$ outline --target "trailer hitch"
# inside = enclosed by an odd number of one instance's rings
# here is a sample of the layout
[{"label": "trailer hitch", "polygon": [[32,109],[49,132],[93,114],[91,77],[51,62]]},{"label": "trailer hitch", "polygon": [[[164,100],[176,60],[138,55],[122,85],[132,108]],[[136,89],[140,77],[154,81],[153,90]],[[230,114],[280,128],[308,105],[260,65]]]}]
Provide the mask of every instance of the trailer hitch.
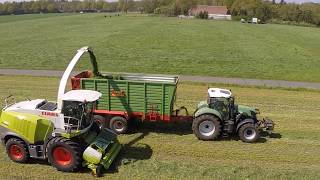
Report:
[{"label": "trailer hitch", "polygon": [[184,106],[181,107],[175,110],[174,111],[175,116],[178,116],[181,110],[184,110],[185,111],[185,115],[188,116],[189,116],[189,113],[186,107]]}]

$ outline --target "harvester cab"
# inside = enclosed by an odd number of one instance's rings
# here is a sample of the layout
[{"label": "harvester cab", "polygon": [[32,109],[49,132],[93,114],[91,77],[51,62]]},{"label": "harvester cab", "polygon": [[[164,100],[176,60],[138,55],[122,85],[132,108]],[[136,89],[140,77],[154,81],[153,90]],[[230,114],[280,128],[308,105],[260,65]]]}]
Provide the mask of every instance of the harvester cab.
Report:
[{"label": "harvester cab", "polygon": [[250,143],[255,142],[259,139],[261,130],[265,130],[269,132],[273,130],[274,125],[273,121],[267,118],[260,120],[257,117],[260,113],[258,109],[246,106],[240,105],[235,104],[235,99],[232,94],[231,90],[216,88],[208,88],[208,97],[206,101],[201,101],[198,105],[194,115],[193,125],[193,129],[194,133],[199,139],[204,140],[213,140],[217,139],[221,135],[225,137],[237,133],[239,137],[242,141]]},{"label": "harvester cab", "polygon": [[2,111],[0,121],[0,133],[1,141],[6,147],[7,152],[10,159],[16,162],[25,163],[30,158],[48,159],[51,165],[62,171],[69,172],[78,170],[82,166],[86,166],[91,169],[94,175],[100,175],[103,168],[108,169],[111,164],[119,153],[121,146],[117,139],[117,136],[112,131],[105,129],[100,129],[93,120],[93,112],[96,106],[96,102],[103,95],[99,92],[90,90],[73,90],[65,93],[66,84],[74,66],[84,52],[90,51],[88,47],[80,49],[69,65],[60,82],[57,102],[50,102],[44,99],[28,100],[16,103],[12,96],[5,99],[5,106]]}]

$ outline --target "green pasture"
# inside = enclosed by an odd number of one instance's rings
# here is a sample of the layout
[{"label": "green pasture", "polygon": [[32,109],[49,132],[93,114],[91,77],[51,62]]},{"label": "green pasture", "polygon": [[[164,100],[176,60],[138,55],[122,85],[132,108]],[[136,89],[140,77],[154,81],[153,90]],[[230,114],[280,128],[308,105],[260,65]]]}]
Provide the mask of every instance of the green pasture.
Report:
[{"label": "green pasture", "polygon": [[[231,21],[218,21],[181,19],[164,17],[151,17],[144,15],[121,15],[120,17],[109,14],[97,13],[99,14],[49,14],[0,16],[0,68],[37,69],[52,69],[64,70],[66,66],[75,53],[77,49],[83,46],[92,46],[95,50],[100,69],[104,71],[123,72],[155,73],[234,77],[266,79],[276,79],[300,81],[320,82],[320,28],[268,24],[260,25],[247,24]],[[80,64],[79,69],[91,69],[89,61],[85,60]]]},{"label": "green pasture", "polygon": [[[320,179],[320,173],[320,117],[320,91],[312,91],[256,88],[220,85],[219,87],[232,89],[237,98],[238,103],[249,105],[259,108],[262,113],[261,116],[268,116],[276,122],[275,133],[272,137],[263,137],[257,144],[247,144],[233,138],[206,142],[197,140],[192,133],[188,124],[143,124],[142,126],[133,128],[132,132],[126,135],[121,135],[119,138],[124,147],[112,170],[108,171],[102,179],[298,179]],[[79,173],[65,173],[57,171],[43,161],[33,161],[29,164],[18,164],[11,161],[6,155],[4,147],[0,145],[0,179],[92,179],[89,170],[84,170]],[[26,97],[33,98],[47,98],[55,101],[59,79],[55,78],[12,76],[0,76],[0,97],[4,97],[10,94],[16,95],[17,100],[22,100]],[[200,84],[181,83],[178,88],[177,106],[185,105],[192,113],[197,102],[206,98],[207,84]],[[213,83],[210,87],[217,87]]]}]

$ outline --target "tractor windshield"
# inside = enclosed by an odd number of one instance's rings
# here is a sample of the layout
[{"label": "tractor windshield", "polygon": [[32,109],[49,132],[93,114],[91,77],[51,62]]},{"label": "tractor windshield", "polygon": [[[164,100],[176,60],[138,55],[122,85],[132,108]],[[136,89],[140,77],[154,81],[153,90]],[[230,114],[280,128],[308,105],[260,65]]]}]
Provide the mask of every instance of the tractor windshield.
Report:
[{"label": "tractor windshield", "polygon": [[64,101],[63,104],[62,113],[64,114],[66,127],[70,130],[79,130],[83,129],[87,127],[91,124],[93,115],[93,110],[95,106],[95,102],[88,102],[84,103],[75,101]]},{"label": "tractor windshield", "polygon": [[219,112],[220,112],[224,119],[228,119],[229,111],[230,98],[218,97],[212,97],[210,98],[209,96],[208,101],[209,107],[218,111]]}]

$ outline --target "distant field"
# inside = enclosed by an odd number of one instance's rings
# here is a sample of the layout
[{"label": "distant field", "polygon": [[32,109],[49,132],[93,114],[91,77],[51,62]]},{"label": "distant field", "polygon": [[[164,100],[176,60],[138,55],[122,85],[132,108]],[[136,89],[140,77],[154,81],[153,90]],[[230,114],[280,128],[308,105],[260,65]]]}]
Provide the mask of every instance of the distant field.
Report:
[{"label": "distant field", "polygon": [[[180,74],[271,79],[320,82],[320,32],[319,28],[289,26],[283,25],[261,25],[243,24],[236,22],[193,20],[184,20],[176,18],[137,16],[132,15],[108,18],[104,18],[104,14],[41,14],[37,15],[0,16],[0,68],[41,69],[58,69],[63,70],[78,48],[88,45],[94,47],[101,70],[108,71]],[[91,68],[88,61],[83,61],[79,68],[86,69]]]},{"label": "distant field", "polygon": [[[276,121],[276,130],[282,137],[261,139],[260,143],[248,144],[235,140],[226,140],[205,142],[197,140],[187,125],[172,125],[156,127],[151,125],[145,125],[134,133],[119,136],[120,140],[124,145],[131,142],[136,141],[133,145],[125,147],[118,161],[117,170],[106,173],[104,179],[227,179],[320,179],[320,124],[320,91],[292,91],[276,89],[262,89],[231,86],[223,87],[230,88],[235,94],[239,103],[260,108],[263,116],[268,116]],[[88,171],[77,173],[65,173],[59,172],[47,164],[36,161],[31,164],[19,164],[11,162],[5,153],[4,148],[0,145],[0,179],[92,179]],[[17,99],[32,98],[44,98],[55,99],[59,79],[51,78],[0,76],[0,98],[12,94],[17,95]],[[192,112],[196,103],[206,97],[207,85],[182,83],[178,90],[177,105],[186,105]]]}]

